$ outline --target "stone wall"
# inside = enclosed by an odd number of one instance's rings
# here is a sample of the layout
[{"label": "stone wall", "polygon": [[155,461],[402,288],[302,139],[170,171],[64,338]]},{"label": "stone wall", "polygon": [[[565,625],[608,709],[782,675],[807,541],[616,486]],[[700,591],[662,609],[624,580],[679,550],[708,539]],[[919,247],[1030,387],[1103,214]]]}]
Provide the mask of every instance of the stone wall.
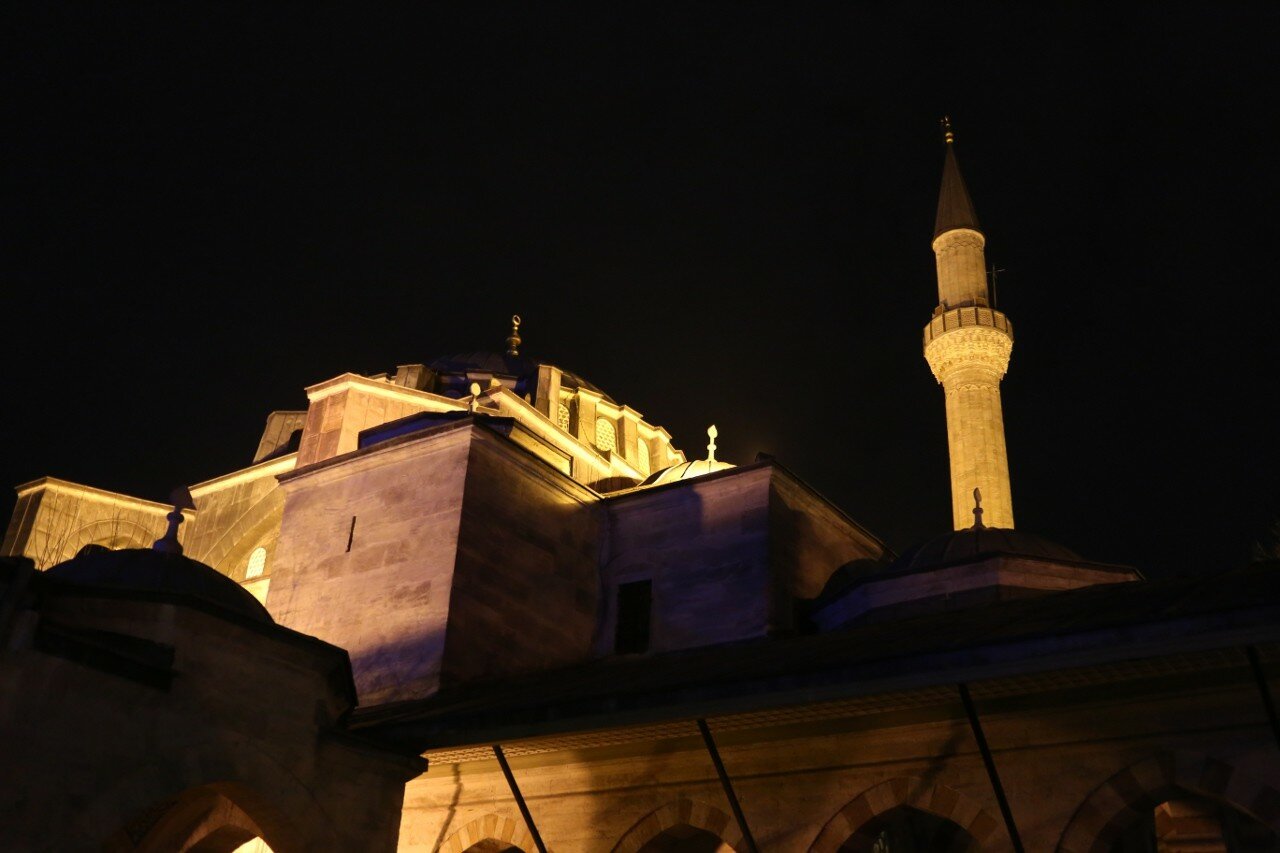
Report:
[{"label": "stone wall", "polygon": [[620,583],[651,579],[653,600],[650,650],[657,652],[710,645],[764,635],[770,616],[769,506],[771,469],[767,468],[734,469],[714,476],[629,493],[607,501],[610,524],[607,560],[601,574],[605,610],[597,649],[600,654],[611,653],[616,620],[617,587]]},{"label": "stone wall", "polygon": [[269,601],[272,612],[281,623],[344,648],[349,652],[362,705],[428,695],[438,687],[455,565],[470,442],[469,429],[449,429],[395,440],[281,477],[285,506]]},{"label": "stone wall", "polygon": [[338,722],[353,703],[343,651],[265,623],[154,597],[131,598],[116,591],[69,587],[0,564],[0,717],[5,742],[0,752],[0,816],[6,851],[179,849],[175,840],[209,828],[241,837],[263,836],[275,851],[394,851],[404,782],[418,771],[413,761],[359,744],[340,732]]},{"label": "stone wall", "polygon": [[596,628],[599,591],[598,571],[605,519],[598,497],[569,477],[481,426],[466,430],[471,438],[445,649],[444,681],[454,683],[552,668],[588,659]]},{"label": "stone wall", "polygon": [[[1280,756],[1255,689],[1245,678],[1210,688],[1192,679],[1135,689],[1133,685],[1051,694],[1011,703],[975,687],[980,715],[1026,851],[1081,853],[1103,836],[1139,818],[1176,791],[1221,803],[1280,830]],[[874,714],[851,710],[845,715],[796,713],[771,725],[744,727],[729,718],[710,720],[723,760],[759,849],[768,853],[834,853],[862,824],[902,803],[960,824],[978,839],[982,851],[1011,850],[1000,811],[971,730],[957,700],[930,707]],[[616,745],[555,749],[555,738],[527,745],[533,754],[521,755],[519,745],[507,745],[513,772],[545,842],[555,853],[632,853],[663,829],[681,823],[710,830],[741,852],[731,810],[693,720],[660,738],[628,742],[625,729],[617,731]],[[484,757],[453,764],[441,757],[407,788],[400,851],[464,851],[463,837],[479,840],[481,828],[527,852],[534,848],[516,836],[500,837],[502,827],[521,829],[520,815],[495,761]],[[607,743],[608,732],[599,732],[594,742]]]}]

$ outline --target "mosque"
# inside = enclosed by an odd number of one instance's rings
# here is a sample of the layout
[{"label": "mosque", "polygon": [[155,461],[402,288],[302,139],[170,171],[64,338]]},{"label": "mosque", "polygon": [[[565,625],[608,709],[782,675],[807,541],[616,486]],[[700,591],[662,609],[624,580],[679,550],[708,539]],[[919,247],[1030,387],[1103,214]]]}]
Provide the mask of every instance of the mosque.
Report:
[{"label": "mosque", "polygon": [[954,529],[900,555],[770,457],[736,465],[717,458],[713,426],[704,449],[685,453],[664,428],[579,375],[526,354],[517,316],[501,351],[464,353],[370,377],[348,373],[308,386],[306,411],[272,411],[249,466],[177,492],[170,506],[48,477],[21,485],[0,558],[0,822],[6,851],[442,851],[446,853],[918,853],[922,851],[1259,851],[1280,849],[1280,576],[1273,565],[1152,582],[1132,567],[1099,562],[1015,527],[999,387],[1013,352],[1013,325],[988,299],[985,240],[948,131],[935,233],[939,301],[923,331],[923,351],[945,397]]}]

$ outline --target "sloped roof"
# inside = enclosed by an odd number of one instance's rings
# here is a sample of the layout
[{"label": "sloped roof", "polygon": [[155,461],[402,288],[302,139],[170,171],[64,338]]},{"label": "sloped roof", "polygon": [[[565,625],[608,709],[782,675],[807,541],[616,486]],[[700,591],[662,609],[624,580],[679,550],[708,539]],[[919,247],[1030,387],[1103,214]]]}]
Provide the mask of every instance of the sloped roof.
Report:
[{"label": "sloped roof", "polygon": [[981,231],[977,215],[957,162],[953,143],[947,144],[935,226],[934,238],[952,229],[963,228]]}]

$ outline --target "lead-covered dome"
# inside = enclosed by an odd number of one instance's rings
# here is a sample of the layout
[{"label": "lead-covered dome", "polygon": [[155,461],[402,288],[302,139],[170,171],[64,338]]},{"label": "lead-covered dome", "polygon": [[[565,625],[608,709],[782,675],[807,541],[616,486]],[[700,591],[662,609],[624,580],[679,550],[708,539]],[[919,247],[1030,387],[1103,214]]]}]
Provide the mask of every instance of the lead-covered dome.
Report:
[{"label": "lead-covered dome", "polygon": [[682,463],[662,469],[646,478],[641,484],[647,486],[663,484],[701,476],[715,472],[736,467],[731,464],[721,461],[699,459]]},{"label": "lead-covered dome", "polygon": [[973,527],[951,532],[916,546],[903,553],[893,564],[890,571],[895,573],[915,571],[969,561],[978,557],[998,554],[1077,563],[1086,561],[1080,555],[1066,547],[1033,534],[1006,528]]},{"label": "lead-covered dome", "polygon": [[149,549],[120,549],[93,548],[84,550],[72,559],[56,565],[47,570],[48,576],[70,583],[141,592],[159,592],[195,598],[256,621],[270,623],[274,621],[264,606],[250,593],[233,580],[205,564],[178,554],[166,553]]},{"label": "lead-covered dome", "polygon": [[[438,378],[442,392],[450,396],[464,396],[469,393],[468,386],[474,374],[489,374],[496,378],[509,380],[514,392],[522,396],[527,393],[533,393],[537,387],[539,368],[544,365],[555,367],[548,362],[526,356],[488,351],[474,351],[438,358],[428,365]],[[595,393],[612,402],[611,398],[596,386],[580,376],[558,367],[561,374],[561,386],[567,389],[581,388]]]}]

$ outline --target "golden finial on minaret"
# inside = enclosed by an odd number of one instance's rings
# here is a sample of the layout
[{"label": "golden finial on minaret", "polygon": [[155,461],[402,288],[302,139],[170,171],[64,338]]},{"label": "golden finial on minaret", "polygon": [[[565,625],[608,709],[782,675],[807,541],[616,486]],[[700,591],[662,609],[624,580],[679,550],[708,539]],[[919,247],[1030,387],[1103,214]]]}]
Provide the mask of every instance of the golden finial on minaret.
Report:
[{"label": "golden finial on minaret", "polygon": [[521,324],[521,319],[518,314],[512,316],[511,320],[512,324],[511,334],[506,338],[507,349],[505,353],[509,356],[515,356],[519,355],[518,348],[522,342],[518,329]]},{"label": "golden finial on minaret", "polygon": [[707,447],[707,462],[715,462],[715,452],[717,447],[715,440],[718,436],[718,430],[714,424],[708,428],[707,433],[709,439],[709,443]]},{"label": "golden finial on minaret", "polygon": [[955,137],[949,116],[944,116],[940,122],[943,132],[944,142],[949,145],[954,143]]}]

